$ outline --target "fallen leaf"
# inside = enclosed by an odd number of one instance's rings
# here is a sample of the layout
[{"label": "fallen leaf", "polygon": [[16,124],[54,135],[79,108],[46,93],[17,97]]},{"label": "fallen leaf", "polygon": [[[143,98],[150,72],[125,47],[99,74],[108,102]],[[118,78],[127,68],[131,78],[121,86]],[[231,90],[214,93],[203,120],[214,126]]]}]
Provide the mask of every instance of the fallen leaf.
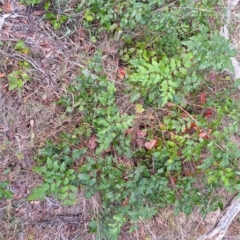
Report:
[{"label": "fallen leaf", "polygon": [[159,126],[162,131],[166,131],[167,129],[166,125],[160,122],[159,125]]},{"label": "fallen leaf", "polygon": [[47,99],[47,95],[45,94],[43,94],[42,97],[43,100],[46,100]]},{"label": "fallen leaf", "polygon": [[147,130],[142,130],[138,129],[137,132],[137,137],[140,138],[144,138],[147,134]]},{"label": "fallen leaf", "polygon": [[172,184],[176,184],[177,182],[177,178],[174,176],[169,175],[170,179]]},{"label": "fallen leaf", "polygon": [[192,128],[196,129],[197,127],[195,122],[192,122],[190,128]]},{"label": "fallen leaf", "polygon": [[175,140],[176,138],[176,134],[175,134],[172,132],[170,132],[170,136],[171,140]]},{"label": "fallen leaf", "polygon": [[157,142],[157,140],[153,139],[154,140],[150,140],[150,141],[145,143],[144,145],[146,149],[150,150],[155,147],[155,146]]},{"label": "fallen leaf", "polygon": [[30,205],[31,204],[37,205],[40,204],[40,201],[36,200],[34,201],[30,201]]},{"label": "fallen leaf", "polygon": [[32,118],[30,121],[30,126],[33,127],[34,125],[34,120]]},{"label": "fallen leaf", "polygon": [[123,68],[119,68],[118,71],[118,76],[121,80],[124,79],[125,75],[125,70]]},{"label": "fallen leaf", "polygon": [[90,150],[95,150],[96,148],[96,144],[97,146],[96,140],[97,140],[95,135],[93,135],[90,139],[88,143],[88,145],[87,145]]},{"label": "fallen leaf", "polygon": [[150,120],[155,120],[155,117],[153,115],[149,115],[148,118]]},{"label": "fallen leaf", "polygon": [[199,134],[199,138],[206,139],[208,139],[208,134],[205,132],[200,132]]},{"label": "fallen leaf", "polygon": [[171,107],[176,106],[174,103],[168,102],[167,101],[166,106]]},{"label": "fallen leaf", "polygon": [[145,110],[141,104],[136,104],[135,107],[136,113],[141,113],[145,111]]},{"label": "fallen leaf", "polygon": [[183,118],[185,118],[189,116],[188,112],[184,112],[181,114]]},{"label": "fallen leaf", "polygon": [[213,73],[209,75],[209,79],[210,81],[214,81],[216,77],[216,74]]},{"label": "fallen leaf", "polygon": [[203,91],[200,95],[200,101],[203,105],[205,103],[205,99],[206,97],[204,92]]},{"label": "fallen leaf", "polygon": [[125,133],[127,134],[131,134],[132,133],[134,129],[132,128],[128,128],[130,129],[127,129]]},{"label": "fallen leaf", "polygon": [[5,12],[9,13],[13,11],[12,10],[11,1],[9,0],[5,2],[7,3],[3,6],[1,6],[1,9]]},{"label": "fallen leaf", "polygon": [[183,175],[188,176],[192,176],[194,173],[195,172],[187,171],[183,173],[185,174]]},{"label": "fallen leaf", "polygon": [[28,234],[27,237],[28,240],[34,240],[35,236],[32,234]]},{"label": "fallen leaf", "polygon": [[39,16],[45,13],[43,12],[45,11],[38,10],[40,11],[35,11],[31,14],[34,16]]},{"label": "fallen leaf", "polygon": [[212,112],[208,107],[206,111],[204,114],[205,118],[210,118],[212,116]]},{"label": "fallen leaf", "polygon": [[122,205],[125,206],[128,204],[128,198],[127,198],[123,201]]},{"label": "fallen leaf", "polygon": [[0,78],[1,78],[5,77],[5,73],[1,73],[0,71]]},{"label": "fallen leaf", "polygon": [[198,129],[198,128],[195,122],[192,122],[189,128],[186,128],[184,132],[186,133],[193,132]]}]

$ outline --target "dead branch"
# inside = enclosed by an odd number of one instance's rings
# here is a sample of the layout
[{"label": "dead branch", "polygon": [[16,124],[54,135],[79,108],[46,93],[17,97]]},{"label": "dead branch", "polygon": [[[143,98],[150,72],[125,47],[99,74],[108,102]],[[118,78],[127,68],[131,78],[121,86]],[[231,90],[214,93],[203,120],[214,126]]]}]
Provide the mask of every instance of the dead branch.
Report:
[{"label": "dead branch", "polygon": [[[226,16],[223,17],[224,25],[221,30],[220,33],[225,39],[229,40],[230,36],[229,35],[229,27],[231,19],[231,12],[234,11],[237,6],[239,2],[239,0],[228,0],[227,12]],[[234,80],[236,80],[240,78],[240,65],[236,58],[235,57],[231,57],[232,64],[234,69],[234,76],[233,74]],[[239,89],[240,91],[240,87],[238,87]],[[235,47],[233,46],[232,46],[233,48]]]},{"label": "dead branch", "polygon": [[204,235],[199,237],[197,240],[222,240],[222,239],[226,233],[235,217],[239,212],[240,210],[240,201],[239,194],[235,194],[232,198],[228,203],[225,208],[220,215],[213,229],[208,233]]}]

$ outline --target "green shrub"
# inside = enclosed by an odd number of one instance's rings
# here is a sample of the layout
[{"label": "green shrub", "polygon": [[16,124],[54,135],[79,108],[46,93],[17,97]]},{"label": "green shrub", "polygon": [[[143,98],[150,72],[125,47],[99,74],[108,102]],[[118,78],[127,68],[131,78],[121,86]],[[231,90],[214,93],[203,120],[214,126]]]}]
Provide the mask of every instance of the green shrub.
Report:
[{"label": "green shrub", "polygon": [[128,61],[131,63],[134,72],[130,74],[128,82],[132,91],[131,95],[131,99],[134,103],[139,97],[144,97],[146,104],[154,106],[164,106],[168,101],[179,104],[185,104],[186,100],[184,98],[195,91],[195,92],[201,89],[201,85],[206,83],[206,77],[209,72],[213,70],[222,72],[226,69],[232,69],[230,58],[236,53],[231,49],[227,41],[217,33],[215,33],[210,37],[207,36],[206,32],[202,32],[191,38],[187,41],[183,42],[183,45],[187,46],[188,49],[182,48],[177,51],[175,56],[169,57],[165,55],[159,58],[153,57],[151,61],[147,61],[143,59],[135,59]]},{"label": "green shrub", "polygon": [[[161,208],[172,206],[176,213],[183,212],[189,215],[196,205],[202,210],[203,214],[222,206],[221,200],[215,197],[221,188],[231,192],[239,189],[240,183],[238,164],[240,153],[237,143],[228,139],[238,132],[239,118],[239,105],[231,99],[232,85],[222,73],[227,69],[231,69],[230,57],[235,54],[226,40],[217,33],[220,15],[214,10],[219,1],[138,1],[132,0],[124,1],[99,0],[80,3],[76,10],[83,9],[84,24],[91,34],[106,31],[114,40],[122,41],[123,48],[119,52],[120,60],[126,64],[124,69],[126,73],[121,94],[127,94],[130,111],[122,113],[121,104],[117,103],[117,87],[115,79],[108,79],[103,70],[101,53],[97,51],[68,88],[66,94],[59,99],[58,104],[64,107],[67,115],[82,114],[79,124],[70,134],[63,133],[57,144],[47,143],[38,156],[38,166],[33,169],[43,176],[43,184],[34,190],[28,200],[43,199],[45,195],[52,195],[62,200],[64,204],[74,204],[78,188],[83,188],[87,198],[99,193],[102,205],[102,213],[90,222],[91,232],[96,232],[98,239],[117,239],[122,227],[125,223],[130,223],[133,231],[138,220],[150,218]],[[84,145],[94,136],[97,142],[91,148]],[[223,90],[218,88],[221,82],[228,86]],[[132,111],[135,103],[135,108],[141,106],[141,111]],[[144,137],[138,137],[138,131],[144,131]],[[141,138],[142,144],[137,143],[137,138]],[[210,26],[210,20],[215,23]]]},{"label": "green shrub", "polygon": [[76,203],[78,187],[77,188],[76,182],[77,178],[76,171],[71,167],[75,161],[81,157],[86,151],[86,149],[76,150],[78,149],[71,150],[69,145],[65,143],[57,145],[49,144],[43,150],[39,152],[38,158],[39,162],[42,166],[34,167],[33,170],[43,176],[44,180],[43,184],[40,186],[35,188],[32,193],[28,196],[28,200],[37,200],[35,199],[43,200],[45,196],[50,195],[54,196],[60,200],[61,200],[64,205],[72,205]]},{"label": "green shrub", "polygon": [[[96,153],[100,153],[104,150],[107,150],[112,143],[119,152],[123,152],[130,156],[130,152],[128,148],[129,143],[129,139],[121,137],[125,134],[125,132],[132,123],[133,117],[129,116],[126,114],[121,114],[118,107],[115,102],[115,95],[116,89],[114,83],[107,79],[105,75],[101,75],[102,68],[101,65],[101,53],[96,53],[92,61],[89,65],[89,69],[83,69],[82,74],[75,79],[75,84],[69,87],[69,92],[72,94],[63,97],[57,102],[60,104],[64,104],[66,107],[66,111],[70,113],[74,111],[79,111],[83,113],[85,117],[84,121],[91,125],[96,135],[99,146]],[[74,99],[70,99],[72,95]],[[121,148],[117,147],[121,145]]]}]

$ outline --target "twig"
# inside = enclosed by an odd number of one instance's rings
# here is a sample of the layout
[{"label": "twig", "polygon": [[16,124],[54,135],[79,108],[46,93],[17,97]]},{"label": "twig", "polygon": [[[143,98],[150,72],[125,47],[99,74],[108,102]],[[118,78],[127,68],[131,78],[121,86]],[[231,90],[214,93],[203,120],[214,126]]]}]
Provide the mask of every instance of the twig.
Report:
[{"label": "twig", "polygon": [[9,57],[15,58],[22,59],[30,63],[34,68],[42,73],[46,76],[47,76],[46,72],[39,67],[37,63],[33,62],[35,61],[29,57],[23,56],[25,55],[17,54],[6,54],[2,53],[5,55]]},{"label": "twig", "polygon": [[[239,1],[240,0],[228,0],[227,10],[227,14],[225,19],[223,16],[223,21],[224,19],[226,23],[225,23],[220,32],[221,35],[227,40],[229,40],[230,36],[229,35],[229,29],[228,29],[230,24],[231,18],[231,12],[236,8]],[[234,80],[239,79],[240,77],[240,67],[239,63],[235,57],[231,57],[232,64],[234,69]],[[240,91],[240,86],[238,88]],[[232,47],[234,47],[233,45]]]},{"label": "twig", "polygon": [[45,76],[49,77],[47,73],[46,75],[46,72],[40,67],[39,66],[33,59],[24,55],[20,54],[9,54],[5,52],[1,51],[0,53],[5,56],[12,58],[15,58],[27,61],[28,62],[38,71],[39,71],[45,75]]}]

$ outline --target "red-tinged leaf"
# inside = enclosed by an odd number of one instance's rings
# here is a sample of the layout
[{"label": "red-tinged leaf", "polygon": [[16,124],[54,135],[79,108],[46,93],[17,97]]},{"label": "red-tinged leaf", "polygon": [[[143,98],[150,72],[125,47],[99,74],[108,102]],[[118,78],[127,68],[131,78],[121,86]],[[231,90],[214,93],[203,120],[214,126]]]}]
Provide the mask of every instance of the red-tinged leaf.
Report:
[{"label": "red-tinged leaf", "polygon": [[137,137],[139,138],[143,138],[147,135],[147,131],[145,130],[141,131],[143,130],[138,129],[137,132]]},{"label": "red-tinged leaf", "polygon": [[208,139],[208,134],[205,132],[200,132],[199,134],[199,138]]},{"label": "red-tinged leaf", "polygon": [[96,142],[96,137],[94,134],[89,140],[88,145],[87,145],[90,150],[95,150],[96,148],[97,143]]},{"label": "red-tinged leaf", "polygon": [[212,111],[208,108],[207,108],[205,113],[204,114],[205,118],[210,118],[212,115]]},{"label": "red-tinged leaf", "polygon": [[213,73],[209,75],[209,79],[210,81],[214,81],[216,77],[216,74]]},{"label": "red-tinged leaf", "polygon": [[184,176],[192,176],[194,173],[195,172],[187,171],[185,173],[184,171]]},{"label": "red-tinged leaf", "polygon": [[169,176],[172,184],[176,184],[177,182],[177,178],[174,176],[170,176],[172,175]]},{"label": "red-tinged leaf", "polygon": [[203,91],[200,95],[200,101],[203,105],[204,104],[206,99],[205,100],[206,96],[204,92]]},{"label": "red-tinged leaf", "polygon": [[190,128],[192,128],[196,129],[196,127],[197,127],[195,122],[192,122]]},{"label": "red-tinged leaf", "polygon": [[155,147],[155,146],[157,142],[157,140],[153,139],[154,140],[150,140],[150,141],[145,143],[144,145],[146,149],[150,150]]},{"label": "red-tinged leaf", "polygon": [[192,122],[189,128],[186,128],[184,132],[187,133],[193,132],[198,129],[198,128],[195,122]]},{"label": "red-tinged leaf", "polygon": [[128,199],[127,197],[123,202],[122,205],[125,206],[127,205],[129,200]]},{"label": "red-tinged leaf", "polygon": [[125,75],[125,70],[121,68],[119,68],[118,71],[118,77],[121,79],[123,79]]},{"label": "red-tinged leaf", "polygon": [[185,118],[189,116],[190,115],[186,112],[184,112],[181,114],[183,118]]}]

